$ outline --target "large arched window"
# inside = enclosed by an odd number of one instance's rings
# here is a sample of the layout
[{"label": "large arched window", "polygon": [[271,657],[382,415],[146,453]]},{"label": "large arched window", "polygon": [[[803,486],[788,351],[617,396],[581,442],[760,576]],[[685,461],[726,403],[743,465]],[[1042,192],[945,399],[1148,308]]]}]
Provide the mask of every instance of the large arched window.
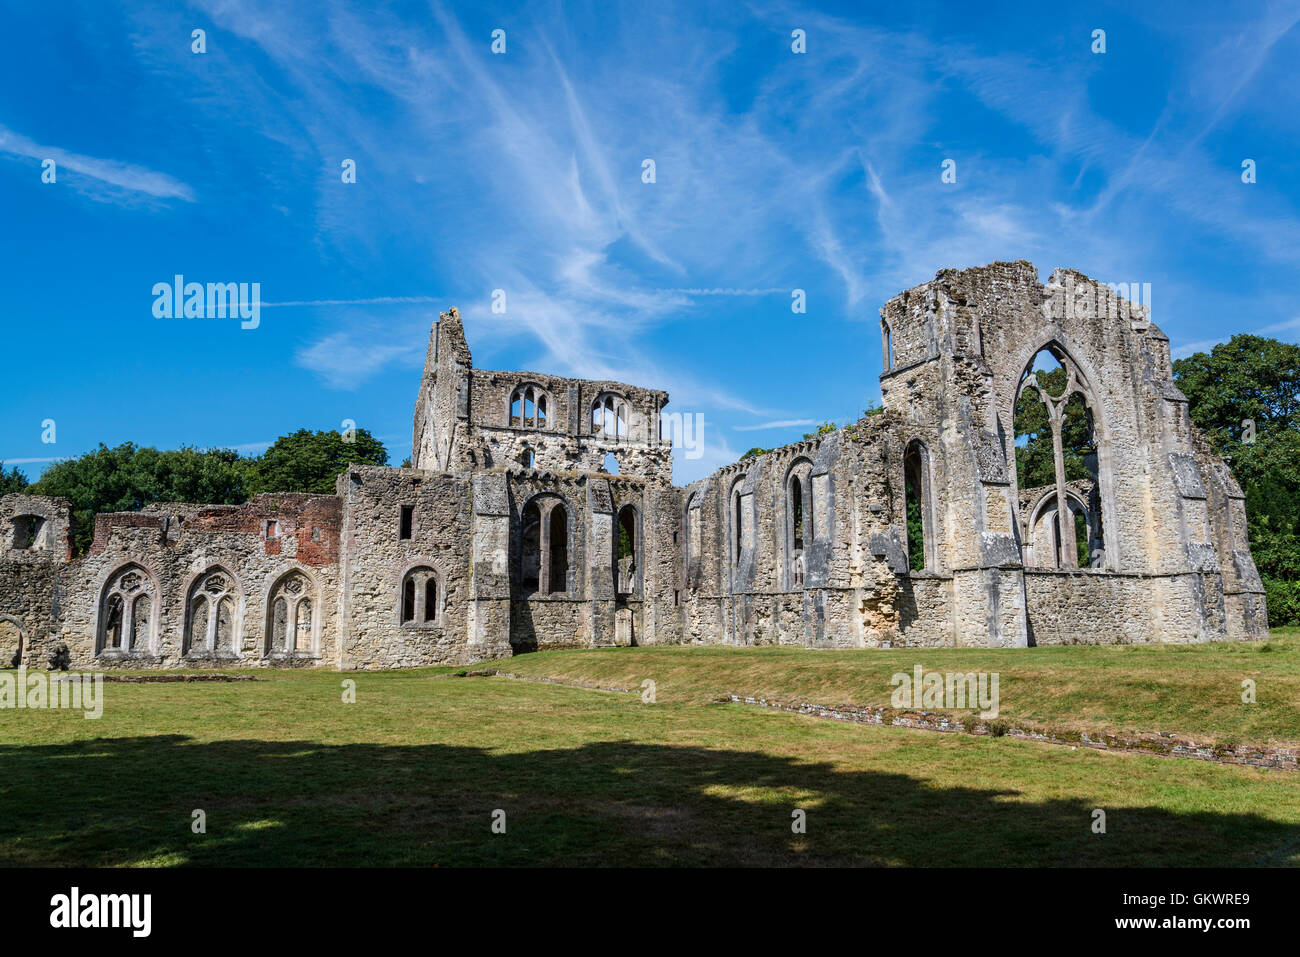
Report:
[{"label": "large arched window", "polygon": [[689,497],[684,513],[683,522],[685,583],[688,588],[693,587],[693,577],[700,564],[702,553],[702,512],[701,495],[697,493]]},{"label": "large arched window", "polygon": [[524,596],[567,593],[569,589],[570,518],[567,505],[559,495],[545,493],[530,500],[521,512],[520,545],[516,568],[516,580],[519,592]]},{"label": "large arched window", "polygon": [[805,571],[805,556],[814,539],[813,502],[811,475],[812,463],[807,459],[800,458],[788,470],[785,491],[785,575],[787,588],[803,587]]},{"label": "large arched window", "polygon": [[626,438],[628,434],[628,408],[625,399],[616,393],[604,393],[593,402],[591,409],[591,433],[614,438]]},{"label": "large arched window", "polygon": [[[1049,568],[1112,567],[1108,561],[1102,517],[1109,485],[1102,475],[1095,402],[1090,387],[1076,364],[1062,348],[1052,343],[1037,352],[1022,374],[1013,408],[1017,486],[1026,499],[1038,503],[1026,522],[1022,556],[1027,565]],[[1087,488],[1091,502],[1081,501],[1080,491]]]},{"label": "large arched window", "polygon": [[316,654],[319,631],[317,592],[315,584],[303,571],[295,569],[286,573],[278,580],[269,593],[267,607],[266,654],[273,655]]},{"label": "large arched window", "polygon": [[742,494],[745,479],[743,475],[736,478],[731,487],[728,504],[730,537],[729,546],[729,556],[732,567],[738,567],[744,548],[749,545],[752,537],[752,529],[746,521],[744,514],[749,497]]},{"label": "large arched window", "polygon": [[937,545],[935,533],[929,455],[925,445],[918,440],[914,440],[907,446],[904,456],[904,482],[906,533],[909,567],[911,571],[934,570],[937,565]]},{"label": "large arched window", "polygon": [[537,385],[523,384],[515,388],[510,397],[509,412],[509,426],[524,428],[546,429],[552,409],[552,404],[549,395]]},{"label": "large arched window", "polygon": [[622,596],[640,594],[640,574],[639,570],[640,546],[640,518],[636,507],[627,503],[618,510],[615,527],[614,558],[614,573],[616,594]]},{"label": "large arched window", "polygon": [[196,657],[238,657],[240,653],[240,631],[237,618],[241,603],[238,582],[225,568],[213,567],[197,578],[189,590],[186,601],[186,622],[183,654]]},{"label": "large arched window", "polygon": [[437,570],[431,566],[419,565],[408,570],[403,576],[400,587],[399,620],[402,626],[419,627],[441,624],[442,612],[444,597],[441,578]]},{"label": "large arched window", "polygon": [[158,598],[152,577],[139,565],[131,564],[120,569],[109,578],[101,591],[96,646],[96,654],[152,654],[157,629]]}]

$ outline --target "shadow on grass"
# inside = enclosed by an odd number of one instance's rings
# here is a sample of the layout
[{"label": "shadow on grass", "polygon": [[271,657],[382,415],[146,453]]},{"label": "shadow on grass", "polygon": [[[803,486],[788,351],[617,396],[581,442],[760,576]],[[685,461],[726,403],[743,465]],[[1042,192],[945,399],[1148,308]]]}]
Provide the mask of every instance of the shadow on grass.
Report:
[{"label": "shadow on grass", "polygon": [[[1152,808],[1107,808],[1107,835],[1091,833],[1093,807],[1076,799],[1020,804],[1009,791],[938,787],[905,775],[840,769],[760,753],[605,741],[572,749],[509,753],[440,745],[392,746],[234,740],[200,743],[178,735],[108,739],[44,746],[0,746],[0,865],[100,865],[130,864],[253,865],[787,865],[888,864],[933,866],[1236,865],[1282,862],[1300,843],[1300,828],[1248,814],[1171,812]],[[807,812],[807,834],[791,833],[791,811],[799,807]],[[494,809],[505,810],[507,833],[493,834],[490,825]],[[194,834],[191,825],[196,808],[206,812],[206,833]]]}]

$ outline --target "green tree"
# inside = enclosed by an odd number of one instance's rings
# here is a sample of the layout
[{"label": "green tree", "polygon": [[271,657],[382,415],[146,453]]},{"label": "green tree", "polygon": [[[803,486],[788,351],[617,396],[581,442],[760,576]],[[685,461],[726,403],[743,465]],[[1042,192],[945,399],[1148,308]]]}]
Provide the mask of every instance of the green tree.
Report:
[{"label": "green tree", "polygon": [[1266,589],[1271,624],[1300,624],[1300,346],[1253,335],[1240,334],[1206,352],[1201,352],[1174,362],[1175,381],[1189,401],[1191,417],[1217,454],[1226,458],[1245,495],[1252,552]]},{"label": "green tree", "polygon": [[6,471],[3,466],[3,462],[0,462],[0,495],[27,491],[29,484],[26,475],[15,466]]},{"label": "green tree", "polygon": [[74,524],[74,553],[85,554],[93,538],[94,517],[97,513],[139,510],[149,503],[170,501],[212,504],[239,504],[248,498],[244,483],[245,463],[234,451],[185,448],[165,451],[138,447],[128,442],[112,448],[101,444],[92,452],[53,464],[29,490],[34,494],[66,497],[72,501]]},{"label": "green tree", "polygon": [[253,460],[248,471],[249,491],[254,494],[265,492],[300,492],[320,494],[333,494],[337,476],[352,464],[387,465],[388,457],[384,445],[364,429],[357,429],[352,441],[347,441],[344,435],[336,431],[313,431],[301,429],[291,434],[279,438],[258,459]]}]

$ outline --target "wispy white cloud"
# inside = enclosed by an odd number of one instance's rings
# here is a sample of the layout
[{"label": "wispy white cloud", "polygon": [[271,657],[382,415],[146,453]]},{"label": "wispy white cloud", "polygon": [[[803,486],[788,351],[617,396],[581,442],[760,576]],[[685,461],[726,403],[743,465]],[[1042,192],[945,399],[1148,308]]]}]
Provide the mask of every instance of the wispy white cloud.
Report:
[{"label": "wispy white cloud", "polygon": [[785,420],[776,420],[753,425],[736,425],[732,428],[737,431],[753,431],[779,429],[795,427],[803,427],[819,425],[818,421],[811,419],[787,419]]},{"label": "wispy white cloud", "polygon": [[58,147],[40,144],[0,125],[0,153],[15,157],[43,162],[48,159],[55,162],[56,183],[65,183],[94,198],[103,201],[128,201],[144,196],[158,200],[177,199],[192,203],[196,197],[191,187],[166,174],[140,166],[71,152]]},{"label": "wispy white cloud", "polygon": [[396,327],[403,331],[394,335],[392,325],[368,320],[358,322],[353,319],[347,329],[331,333],[301,348],[294,356],[294,363],[313,372],[327,385],[334,389],[353,390],[389,366],[395,365],[415,370],[422,365],[426,349],[427,327],[422,334],[420,322],[399,322]]},{"label": "wispy white cloud", "polygon": [[271,302],[260,302],[261,308],[284,307],[322,307],[380,305],[437,304],[443,301],[435,297],[421,296],[413,297],[383,297],[352,299],[332,299]]},{"label": "wispy white cloud", "polygon": [[[786,397],[753,385],[741,363],[720,364],[710,350],[654,334],[683,319],[709,320],[731,308],[776,313],[762,297],[817,286],[839,295],[824,317],[873,322],[884,299],[945,269],[1011,258],[1082,268],[1105,280],[1145,279],[1171,273],[1171,229],[1224,240],[1284,265],[1300,259],[1296,216],[1283,205],[1258,204],[1208,147],[1290,43],[1296,8],[1280,7],[1218,35],[1237,39],[1221,44],[1190,31],[1177,38],[1189,83],[1209,53],[1224,76],[1196,89],[1196,110],[1174,99],[1140,122],[1126,122],[1095,105],[1092,68],[1074,69],[1024,53],[799,9],[817,44],[814,71],[792,61],[751,59],[743,93],[725,92],[742,35],[692,22],[689,7],[625,31],[614,14],[602,46],[578,45],[569,22],[582,14],[528,11],[510,31],[510,55],[496,58],[451,5],[433,2],[429,19],[405,21],[394,7],[359,13],[331,4],[322,18],[243,0],[199,0],[218,28],[256,47],[271,69],[220,73],[222,88],[203,93],[237,105],[251,127],[292,152],[294,177],[313,162],[330,171],[315,188],[316,240],[331,257],[363,266],[382,257],[385,238],[395,235],[457,281],[458,301],[431,297],[317,298],[264,305],[322,309],[322,325],[295,360],[334,387],[353,388],[390,368],[419,366],[428,324],[378,321],[385,307],[460,305],[478,364],[500,368],[495,359],[574,376],[619,379],[669,388],[674,408],[813,425],[811,420],[779,420]],[[746,9],[751,21],[787,33],[791,7],[761,3]],[[998,130],[983,141],[950,131],[955,108]],[[339,188],[335,169],[341,156],[357,157],[366,193]],[[1182,296],[1200,299],[1215,279],[1182,275]],[[1010,129],[1027,148],[1008,156],[997,140]],[[958,183],[940,182],[941,161],[957,158]],[[503,316],[488,307],[492,290],[503,289],[510,305]],[[644,158],[656,160],[657,182],[640,181]],[[364,332],[354,326],[353,305],[371,312]]]}]

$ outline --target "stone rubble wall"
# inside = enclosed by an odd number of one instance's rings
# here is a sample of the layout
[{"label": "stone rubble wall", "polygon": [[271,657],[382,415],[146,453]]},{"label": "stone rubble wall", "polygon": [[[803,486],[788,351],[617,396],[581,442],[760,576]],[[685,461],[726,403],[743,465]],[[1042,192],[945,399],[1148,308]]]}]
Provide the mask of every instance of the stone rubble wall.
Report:
[{"label": "stone rubble wall", "polygon": [[[96,535],[89,553],[80,560],[48,565],[56,581],[48,608],[56,624],[42,637],[33,639],[25,659],[39,665],[56,643],[68,645],[72,668],[209,667],[245,667],[332,663],[336,656],[338,590],[337,542],[341,523],[341,502],[333,496],[263,495],[242,506],[219,506],[156,504],[141,512],[97,515]],[[222,568],[235,582],[234,628],[239,656],[186,655],[184,645],[188,599],[202,574]],[[98,654],[97,643],[105,584],[125,568],[138,567],[147,580],[154,607],[141,645],[124,654]],[[314,610],[312,646],[308,651],[277,657],[269,656],[267,620],[270,591],[281,578],[296,569],[308,577]],[[276,522],[274,534],[267,534],[267,522]]]},{"label": "stone rubble wall", "polygon": [[[339,477],[335,495],[269,495],[237,507],[161,503],[133,513],[98,515],[90,553],[72,560],[72,512],[67,501],[18,494],[0,498],[0,631],[32,664],[64,641],[77,668],[309,666],[367,669],[478,662],[536,649],[689,643],[850,648],[1180,642],[1266,637],[1267,607],[1248,543],[1244,497],[1230,470],[1197,433],[1173,379],[1167,339],[1141,309],[1119,310],[1107,288],[1075,272],[1059,269],[1042,285],[1032,264],[1015,262],[941,273],[883,305],[893,358],[881,376],[883,408],[841,429],[730,464],[683,489],[671,485],[672,451],[655,426],[668,394],[623,383],[475,369],[459,315],[451,309],[433,327],[414,412],[412,468],[351,467]],[[1043,347],[1061,352],[1093,407],[1098,443],[1097,482],[1074,483],[1103,513],[1104,564],[1088,569],[1025,568],[1022,556],[1030,509],[1041,493],[1016,487],[1013,406],[1022,377]],[[184,647],[188,597],[205,570],[220,567],[238,584],[237,657],[186,656]],[[544,594],[525,588],[520,570],[523,511],[530,501],[559,500],[566,512],[565,588]],[[129,654],[96,652],[106,583],[131,564],[159,600],[146,639]],[[310,649],[289,655],[268,654],[268,608],[273,587],[293,570],[307,575],[317,611]],[[427,568],[437,581],[438,612],[427,621],[403,620],[403,582]],[[523,383],[549,396],[546,429],[509,423],[509,397]],[[630,411],[626,436],[593,435],[589,408],[604,393],[617,393]],[[908,543],[906,462],[911,454],[922,485],[924,541]],[[619,514],[634,515],[634,555],[618,559]],[[413,509],[411,536],[401,537],[402,507]],[[1074,295],[1113,311],[1074,310]],[[618,475],[604,471],[608,452],[618,460]]]}]

